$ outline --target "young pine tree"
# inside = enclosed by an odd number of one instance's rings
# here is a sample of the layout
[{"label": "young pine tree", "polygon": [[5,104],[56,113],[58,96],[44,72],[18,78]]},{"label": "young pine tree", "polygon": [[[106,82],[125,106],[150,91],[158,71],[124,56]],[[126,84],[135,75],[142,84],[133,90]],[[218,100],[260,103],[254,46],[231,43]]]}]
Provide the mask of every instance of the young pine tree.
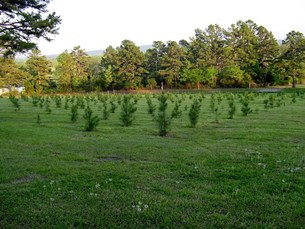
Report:
[{"label": "young pine tree", "polygon": [[19,111],[20,109],[20,103],[19,99],[14,96],[15,95],[10,95],[9,98],[10,102],[11,101],[15,108],[15,111]]},{"label": "young pine tree", "polygon": [[243,116],[247,116],[248,114],[252,113],[252,109],[250,107],[250,100],[251,98],[247,95],[249,94],[245,94],[241,99],[241,103],[242,105],[241,110],[243,114]]},{"label": "young pine tree", "polygon": [[175,103],[174,108],[171,114],[172,119],[173,118],[177,118],[181,117],[182,113],[182,110],[180,109],[181,105],[181,101],[180,103],[181,99],[180,101],[176,100]]},{"label": "young pine tree", "polygon": [[45,109],[47,114],[51,114],[52,110],[51,111],[50,104],[51,102],[48,97],[45,102]]},{"label": "young pine tree", "polygon": [[111,99],[110,100],[110,111],[111,113],[115,113],[117,106],[115,102],[115,99],[113,98]]},{"label": "young pine tree", "polygon": [[195,98],[193,101],[193,102],[189,111],[189,115],[190,125],[193,129],[197,124],[199,119],[200,110],[201,106],[199,99]]},{"label": "young pine tree", "polygon": [[70,119],[72,123],[75,123],[77,121],[78,117],[78,108],[77,104],[73,104],[71,107]]},{"label": "young pine tree", "polygon": [[218,94],[217,98],[215,94],[212,94],[211,97],[210,104],[210,108],[213,113],[214,113],[215,117],[215,122],[218,123],[219,123],[219,118],[218,118],[221,113],[223,107],[221,105],[222,100],[222,96],[219,94]]},{"label": "young pine tree", "polygon": [[233,119],[233,117],[236,112],[235,98],[234,94],[231,93],[228,98],[228,102],[229,108],[228,113],[229,117],[227,118],[232,119]]},{"label": "young pine tree", "polygon": [[146,100],[148,107],[148,113],[152,115],[154,118],[155,114],[156,106],[157,105],[153,104],[152,100],[149,95],[146,95]]},{"label": "young pine tree", "polygon": [[110,110],[108,109],[108,105],[106,100],[104,103],[103,101],[103,115],[102,119],[104,120],[108,120],[110,115]]},{"label": "young pine tree", "polygon": [[122,101],[121,104],[121,108],[120,119],[122,122],[123,126],[127,127],[131,125],[134,120],[134,113],[135,113],[137,109],[135,105],[131,100],[131,97],[127,95],[128,96],[124,96]]},{"label": "young pine tree", "polygon": [[85,131],[91,131],[95,130],[99,123],[100,119],[99,120],[98,116],[93,116],[93,112],[89,106],[87,106],[85,110],[85,115],[84,113],[83,117],[86,121],[85,127]]},{"label": "young pine tree", "polygon": [[159,106],[158,113],[156,119],[158,125],[159,131],[159,135],[162,136],[166,136],[168,133],[171,122],[171,115],[170,117],[167,113],[167,108],[168,104],[167,103],[167,97],[166,95],[162,93],[162,94],[159,98]]}]

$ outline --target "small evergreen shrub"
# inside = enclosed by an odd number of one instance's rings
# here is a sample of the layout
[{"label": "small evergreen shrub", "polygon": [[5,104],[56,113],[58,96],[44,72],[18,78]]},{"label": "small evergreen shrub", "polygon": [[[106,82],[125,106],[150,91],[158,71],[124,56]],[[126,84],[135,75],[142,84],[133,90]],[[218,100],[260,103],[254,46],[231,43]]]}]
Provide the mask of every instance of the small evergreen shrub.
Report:
[{"label": "small evergreen shrub", "polygon": [[162,136],[166,136],[168,133],[171,122],[171,118],[167,113],[167,105],[168,107],[167,101],[167,97],[166,95],[162,93],[162,94],[159,98],[159,106],[158,113],[156,119],[156,121],[158,125],[159,131],[159,135]]},{"label": "small evergreen shrub", "polygon": [[215,116],[215,122],[218,123],[219,123],[219,115],[221,114],[223,107],[221,105],[222,100],[222,96],[220,94],[217,96],[214,94],[211,95],[210,105],[210,109]]},{"label": "small evergreen shrub", "polygon": [[131,125],[134,120],[134,113],[135,113],[137,109],[135,105],[132,101],[130,96],[126,95],[127,96],[124,96],[122,101],[121,104],[121,108],[120,119],[123,125],[124,126],[126,127],[131,126]]},{"label": "small evergreen shrub", "polygon": [[104,103],[103,101],[103,115],[102,119],[104,120],[108,120],[110,115],[110,110],[108,109],[108,105],[106,100]]},{"label": "small evergreen shrub", "polygon": [[176,100],[174,106],[173,110],[171,114],[171,118],[177,118],[181,117],[182,113],[182,110],[180,109],[181,107],[181,101],[180,103],[181,99],[180,101]]},{"label": "small evergreen shrub", "polygon": [[248,95],[249,94],[245,94],[241,99],[241,101],[240,99],[242,105],[241,110],[243,114],[243,116],[247,116],[248,114],[252,113],[252,109],[251,109],[249,104],[250,98]]},{"label": "small evergreen shrub", "polygon": [[11,95],[10,94],[9,99],[12,103],[15,108],[15,111],[19,111],[21,106],[21,104],[18,98],[13,95]]},{"label": "small evergreen shrub", "polygon": [[148,107],[148,113],[152,115],[153,117],[155,116],[156,106],[157,105],[153,104],[152,100],[149,95],[146,96],[146,100]]},{"label": "small evergreen shrub", "polygon": [[32,99],[32,103],[34,107],[37,107],[39,102],[40,102],[40,97],[36,96],[33,96]]},{"label": "small evergreen shrub", "polygon": [[56,107],[57,108],[61,108],[62,104],[62,100],[60,96],[55,96],[54,99]]},{"label": "small evergreen shrub", "polygon": [[75,123],[78,119],[78,108],[77,104],[73,104],[71,107],[70,119],[72,123]]},{"label": "small evergreen shrub", "polygon": [[115,113],[117,106],[114,99],[111,99],[110,102],[110,111],[111,113]]},{"label": "small evergreen shrub", "polygon": [[193,129],[197,124],[199,119],[200,110],[201,106],[200,102],[198,98],[194,98],[193,102],[189,111],[189,117],[190,125]]},{"label": "small evergreen shrub", "polygon": [[89,131],[88,132],[95,130],[99,123],[100,119],[99,120],[98,116],[94,116],[93,113],[93,112],[89,106],[87,106],[85,110],[85,112],[83,116],[83,117],[86,121],[85,126],[85,131]]},{"label": "small evergreen shrub", "polygon": [[228,103],[229,107],[228,114],[229,118],[228,116],[229,119],[233,119],[233,117],[236,112],[235,98],[234,94],[231,93],[228,97]]}]

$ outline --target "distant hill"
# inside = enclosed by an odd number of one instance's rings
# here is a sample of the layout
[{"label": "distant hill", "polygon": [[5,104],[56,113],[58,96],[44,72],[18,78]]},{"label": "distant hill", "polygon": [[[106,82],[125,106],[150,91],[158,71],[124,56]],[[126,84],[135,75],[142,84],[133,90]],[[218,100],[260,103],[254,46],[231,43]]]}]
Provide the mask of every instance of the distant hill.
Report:
[{"label": "distant hill", "polygon": [[[90,51],[86,51],[86,53],[90,56],[102,56],[104,52],[104,50],[92,50]],[[149,48],[152,48],[152,45],[144,45],[139,47],[142,52],[146,52]],[[57,58],[59,54],[49,54],[51,55],[46,55],[47,59],[48,59],[52,60]],[[16,59],[19,61],[23,61],[27,59],[27,57],[23,55],[20,55],[19,57],[18,55]]]},{"label": "distant hill", "polygon": [[[86,51],[86,53],[90,56],[101,56],[103,54],[104,50],[92,50],[90,51]],[[49,54],[51,55],[46,55],[47,59],[55,59],[61,54]]]}]

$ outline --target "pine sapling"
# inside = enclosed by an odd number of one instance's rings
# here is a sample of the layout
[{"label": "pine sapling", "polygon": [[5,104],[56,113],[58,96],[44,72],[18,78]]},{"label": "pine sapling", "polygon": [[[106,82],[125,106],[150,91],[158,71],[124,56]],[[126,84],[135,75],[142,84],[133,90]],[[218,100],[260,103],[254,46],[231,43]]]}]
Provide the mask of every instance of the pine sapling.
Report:
[{"label": "pine sapling", "polygon": [[292,100],[291,99],[291,103],[296,103],[296,98],[297,96],[294,92],[291,96]]},{"label": "pine sapling", "polygon": [[64,109],[66,109],[66,111],[69,107],[69,101],[70,99],[67,95],[65,98],[65,102]]},{"label": "pine sapling", "polygon": [[112,100],[111,98],[110,103],[110,111],[111,113],[115,113],[117,106],[113,98]]},{"label": "pine sapling", "polygon": [[72,123],[75,123],[77,121],[78,117],[78,108],[77,104],[73,104],[71,108],[70,119]]},{"label": "pine sapling", "polygon": [[45,110],[47,114],[51,114],[52,111],[50,107],[50,100],[47,98],[45,102]]},{"label": "pine sapling", "polygon": [[156,105],[154,104],[153,103],[150,97],[151,96],[146,96],[146,100],[148,107],[148,113],[152,115],[154,117],[155,115]]},{"label": "pine sapling", "polygon": [[40,108],[43,108],[45,100],[42,96],[39,101],[39,104]]},{"label": "pine sapling", "polygon": [[36,96],[33,96],[32,99],[32,103],[34,107],[37,107],[40,100],[40,97]]},{"label": "pine sapling", "polygon": [[264,105],[265,109],[273,108],[274,107],[275,99],[274,95],[269,95],[268,99],[266,99],[262,102],[264,102]]},{"label": "pine sapling", "polygon": [[91,131],[95,130],[99,123],[100,119],[99,120],[98,116],[94,116],[93,113],[93,112],[89,106],[87,106],[85,110],[85,115],[84,113],[83,117],[86,121],[85,126],[85,131]]},{"label": "pine sapling", "polygon": [[110,115],[110,110],[108,109],[108,105],[106,100],[104,103],[103,101],[103,115],[102,119],[104,120],[108,120]]},{"label": "pine sapling", "polygon": [[166,95],[162,94],[159,98],[159,110],[156,118],[157,124],[158,122],[159,134],[161,136],[166,136],[168,133],[171,121],[171,117],[167,114],[167,108],[168,104],[167,103],[167,99]]},{"label": "pine sapling", "polygon": [[14,95],[10,95],[9,98],[10,102],[11,101],[15,108],[15,111],[19,111],[20,109],[20,105],[21,107],[20,103],[21,104],[18,98],[17,99]]},{"label": "pine sapling", "polygon": [[189,115],[190,125],[193,129],[197,124],[199,119],[200,110],[201,106],[199,99],[195,98],[193,101],[193,102],[189,111]]},{"label": "pine sapling", "polygon": [[229,117],[227,118],[232,119],[233,119],[233,117],[236,112],[236,107],[234,99],[234,94],[230,94],[228,100],[229,109],[228,112]]},{"label": "pine sapling", "polygon": [[210,108],[213,113],[214,113],[215,117],[215,122],[218,123],[219,123],[219,119],[218,118],[221,113],[222,107],[221,108],[222,97],[219,95],[217,98],[214,93],[213,95],[212,93],[210,103]]},{"label": "pine sapling", "polygon": [[175,102],[174,109],[173,109],[171,114],[171,118],[177,118],[181,117],[182,113],[182,110],[180,109],[181,105],[181,101],[180,103],[177,99]]},{"label": "pine sapling", "polygon": [[248,114],[252,113],[252,109],[250,107],[249,103],[249,99],[247,95],[245,95],[241,100],[242,105],[241,110],[243,114],[243,116],[247,116]]},{"label": "pine sapling", "polygon": [[29,100],[28,96],[27,96],[23,94],[22,93],[21,98],[22,100],[26,102],[30,101]]},{"label": "pine sapling", "polygon": [[60,96],[56,96],[54,97],[56,108],[61,108],[62,102],[62,101]]},{"label": "pine sapling", "polygon": [[137,109],[135,105],[131,100],[131,97],[129,96],[124,96],[122,101],[121,104],[121,108],[120,119],[122,122],[123,126],[127,127],[131,125],[134,120],[134,113],[135,113]]}]

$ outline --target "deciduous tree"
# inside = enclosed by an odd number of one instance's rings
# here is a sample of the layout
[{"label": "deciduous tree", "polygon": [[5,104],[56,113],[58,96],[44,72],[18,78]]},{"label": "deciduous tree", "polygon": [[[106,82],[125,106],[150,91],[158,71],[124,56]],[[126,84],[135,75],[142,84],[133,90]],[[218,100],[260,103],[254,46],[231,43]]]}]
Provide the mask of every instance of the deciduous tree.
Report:
[{"label": "deciduous tree", "polygon": [[6,87],[22,85],[27,77],[29,75],[18,66],[13,58],[4,58],[0,57],[0,87]]}]

